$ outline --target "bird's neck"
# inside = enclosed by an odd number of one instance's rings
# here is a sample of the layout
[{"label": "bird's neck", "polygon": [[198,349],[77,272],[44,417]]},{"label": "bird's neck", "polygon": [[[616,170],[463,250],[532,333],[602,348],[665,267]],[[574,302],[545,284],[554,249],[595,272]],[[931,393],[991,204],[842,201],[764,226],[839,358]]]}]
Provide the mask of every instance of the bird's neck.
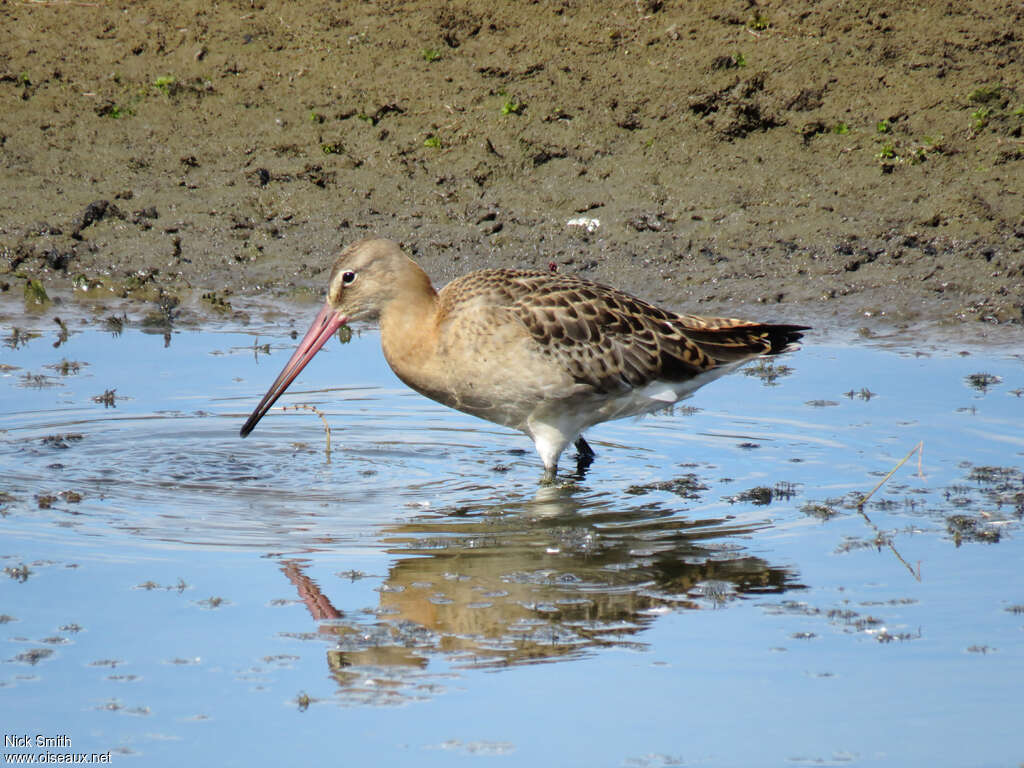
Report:
[{"label": "bird's neck", "polygon": [[417,267],[416,273],[403,276],[410,284],[402,286],[395,297],[381,308],[380,317],[381,343],[383,352],[389,364],[398,376],[416,389],[420,372],[427,367],[432,356],[436,353],[438,297],[425,273]]}]

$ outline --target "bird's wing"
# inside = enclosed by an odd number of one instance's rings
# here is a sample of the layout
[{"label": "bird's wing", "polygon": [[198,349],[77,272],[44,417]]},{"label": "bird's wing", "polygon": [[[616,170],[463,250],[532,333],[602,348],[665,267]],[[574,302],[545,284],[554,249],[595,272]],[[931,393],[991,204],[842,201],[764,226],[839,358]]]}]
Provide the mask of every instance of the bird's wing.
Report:
[{"label": "bird's wing", "polygon": [[614,289],[574,277],[527,271],[495,270],[489,274],[479,274],[479,289],[486,282],[490,301],[510,309],[531,335],[539,352],[555,362],[578,382],[590,385],[598,392],[615,392],[644,385],[658,379],[685,380],[715,366],[715,360],[687,336],[685,327],[676,315]]},{"label": "bird's wing", "polygon": [[507,316],[509,312],[519,320],[532,338],[539,353],[551,359],[577,382],[591,386],[597,392],[612,393],[643,386],[657,380],[685,381],[720,365],[782,351],[799,337],[800,327],[770,325],[725,318],[710,318],[672,313],[618,290],[573,276],[537,271],[498,269],[477,271],[453,282],[442,293],[443,301],[451,307],[462,302],[474,302]]}]

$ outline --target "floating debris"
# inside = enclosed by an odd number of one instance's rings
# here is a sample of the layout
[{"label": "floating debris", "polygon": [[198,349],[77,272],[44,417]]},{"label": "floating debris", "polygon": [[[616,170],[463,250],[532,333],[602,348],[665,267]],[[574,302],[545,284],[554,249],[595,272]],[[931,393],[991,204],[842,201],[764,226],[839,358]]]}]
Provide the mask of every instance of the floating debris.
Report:
[{"label": "floating debris", "polygon": [[105,322],[106,329],[116,337],[121,335],[128,320],[126,313],[122,313],[120,316],[114,315],[107,317],[104,322]]},{"label": "floating debris", "polygon": [[116,407],[116,388],[106,390],[100,395],[93,396],[92,400],[97,403],[103,404],[107,408]]},{"label": "floating debris", "polygon": [[742,373],[748,376],[760,378],[763,384],[767,386],[775,386],[778,379],[792,374],[794,369],[789,366],[761,359],[754,364],[748,366],[742,369]]},{"label": "floating debris", "polygon": [[965,381],[968,386],[980,392],[985,393],[991,388],[1003,382],[1002,378],[996,375],[985,373],[974,373],[965,377]]},{"label": "floating debris", "polygon": [[865,387],[863,387],[859,390],[855,390],[851,389],[843,394],[849,399],[859,399],[867,401],[878,395]]},{"label": "floating debris", "polygon": [[803,505],[800,509],[802,513],[811,517],[815,517],[823,521],[828,520],[840,514],[835,508],[827,504],[810,502]]},{"label": "floating debris", "polygon": [[960,547],[964,542],[999,543],[1001,536],[999,529],[971,516],[962,514],[954,514],[946,518],[947,529],[953,538],[955,547]]},{"label": "floating debris", "polygon": [[81,371],[82,367],[89,364],[76,361],[70,361],[65,358],[60,363],[50,364],[44,367],[55,371],[62,376],[68,376],[77,374]]},{"label": "floating debris", "polygon": [[22,583],[26,582],[32,571],[26,564],[23,563],[17,566],[9,566],[4,568],[4,573],[16,581]]},{"label": "floating debris", "polygon": [[60,386],[60,382],[53,377],[43,374],[38,374],[26,372],[19,379],[19,385],[23,387],[40,389],[52,387]]},{"label": "floating debris", "polygon": [[26,346],[30,340],[40,337],[39,333],[31,331],[25,331],[15,327],[10,332],[4,340],[4,346],[16,351]]},{"label": "floating debris", "polygon": [[79,433],[60,433],[44,436],[41,440],[42,444],[51,447],[61,449],[66,449],[71,447],[71,443],[77,442],[83,439],[83,434]]},{"label": "floating debris", "polygon": [[626,488],[625,493],[633,495],[639,495],[654,491],[667,491],[675,494],[685,499],[695,500],[700,498],[700,492],[709,489],[706,485],[702,483],[696,474],[689,473],[668,481],[655,482],[642,485],[633,485]]},{"label": "floating debris", "polygon": [[34,648],[16,655],[13,660],[19,662],[34,665],[40,661],[50,657],[54,654],[53,649],[47,648]]}]

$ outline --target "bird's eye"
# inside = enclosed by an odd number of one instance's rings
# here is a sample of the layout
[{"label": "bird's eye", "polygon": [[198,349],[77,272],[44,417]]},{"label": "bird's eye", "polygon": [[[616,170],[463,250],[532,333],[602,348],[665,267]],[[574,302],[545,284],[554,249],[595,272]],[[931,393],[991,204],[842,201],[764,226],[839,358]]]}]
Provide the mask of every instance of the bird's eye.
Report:
[{"label": "bird's eye", "polygon": [[344,285],[350,285],[355,281],[356,277],[356,272],[349,270],[351,271],[345,271],[342,275],[342,281]]}]

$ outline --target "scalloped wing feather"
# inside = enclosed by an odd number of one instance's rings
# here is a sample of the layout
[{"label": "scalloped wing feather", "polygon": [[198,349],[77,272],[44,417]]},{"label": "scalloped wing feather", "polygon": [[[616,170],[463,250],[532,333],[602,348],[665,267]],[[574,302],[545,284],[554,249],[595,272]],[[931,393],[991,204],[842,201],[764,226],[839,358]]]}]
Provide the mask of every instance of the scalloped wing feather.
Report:
[{"label": "scalloped wing feather", "polygon": [[453,282],[441,293],[450,310],[460,303],[476,301],[509,307],[533,338],[542,354],[561,365],[578,382],[590,385],[597,392],[611,394],[641,387],[657,381],[683,382],[723,365],[784,351],[799,338],[801,327],[762,324],[727,318],[710,318],[672,313],[612,288],[575,277],[542,272],[503,269],[478,271]]}]

